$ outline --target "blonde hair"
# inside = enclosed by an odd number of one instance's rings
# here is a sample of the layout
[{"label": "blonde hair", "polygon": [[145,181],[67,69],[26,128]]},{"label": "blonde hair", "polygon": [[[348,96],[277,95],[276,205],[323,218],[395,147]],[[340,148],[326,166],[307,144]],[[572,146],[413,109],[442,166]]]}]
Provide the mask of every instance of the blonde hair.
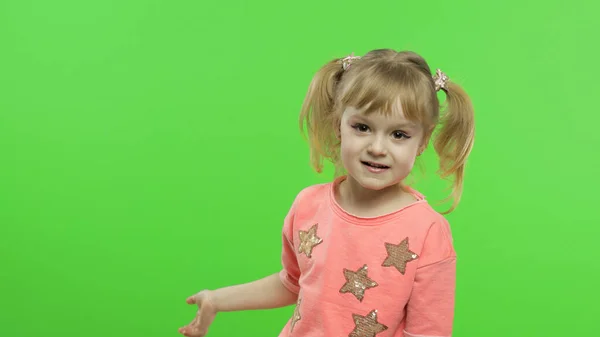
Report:
[{"label": "blonde hair", "polygon": [[334,59],[320,68],[312,80],[302,106],[299,121],[302,133],[306,128],[310,149],[311,164],[318,173],[322,171],[324,158],[333,163],[336,169],[336,175],[343,171],[340,155],[339,129],[344,108],[351,106],[360,109],[365,108],[366,113],[377,112],[390,114],[396,102],[400,102],[405,117],[411,121],[421,123],[425,129],[424,142],[425,147],[438,126],[433,144],[441,162],[438,173],[443,179],[454,176],[452,190],[448,198],[454,199],[450,209],[444,213],[449,213],[455,209],[462,195],[465,164],[473,146],[474,136],[474,111],[469,97],[458,84],[448,81],[446,85],[446,110],[440,115],[440,105],[431,71],[425,60],[418,54],[408,51],[396,51],[389,49],[380,49],[371,51],[359,59],[352,62],[350,67],[345,70],[342,66],[343,59]]}]

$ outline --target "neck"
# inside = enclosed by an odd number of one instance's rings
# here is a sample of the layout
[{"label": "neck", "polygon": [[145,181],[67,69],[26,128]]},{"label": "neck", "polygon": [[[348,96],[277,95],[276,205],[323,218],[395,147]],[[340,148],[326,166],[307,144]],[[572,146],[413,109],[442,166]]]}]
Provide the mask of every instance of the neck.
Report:
[{"label": "neck", "polygon": [[338,200],[341,206],[349,212],[359,216],[377,216],[392,212],[415,201],[415,197],[400,183],[381,190],[372,190],[364,188],[355,180],[349,176],[340,183],[338,191]]}]

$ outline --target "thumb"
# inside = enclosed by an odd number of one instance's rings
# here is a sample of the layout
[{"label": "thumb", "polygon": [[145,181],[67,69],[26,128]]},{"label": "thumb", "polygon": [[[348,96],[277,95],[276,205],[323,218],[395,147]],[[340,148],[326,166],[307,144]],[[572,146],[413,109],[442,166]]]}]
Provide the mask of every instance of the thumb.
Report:
[{"label": "thumb", "polygon": [[193,295],[191,296],[186,299],[186,303],[189,304],[195,304],[197,303],[196,299],[196,295]]}]

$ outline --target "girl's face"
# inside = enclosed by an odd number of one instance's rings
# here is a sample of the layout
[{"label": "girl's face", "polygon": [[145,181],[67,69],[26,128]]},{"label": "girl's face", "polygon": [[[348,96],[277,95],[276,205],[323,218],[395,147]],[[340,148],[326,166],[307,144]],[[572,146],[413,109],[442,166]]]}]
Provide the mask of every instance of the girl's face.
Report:
[{"label": "girl's face", "polygon": [[420,125],[414,124],[404,118],[402,111],[389,116],[377,113],[366,115],[361,111],[349,106],[343,113],[340,126],[341,148],[341,160],[349,176],[364,188],[372,190],[381,190],[400,183],[406,178],[411,171],[422,144],[423,136],[423,130]]}]

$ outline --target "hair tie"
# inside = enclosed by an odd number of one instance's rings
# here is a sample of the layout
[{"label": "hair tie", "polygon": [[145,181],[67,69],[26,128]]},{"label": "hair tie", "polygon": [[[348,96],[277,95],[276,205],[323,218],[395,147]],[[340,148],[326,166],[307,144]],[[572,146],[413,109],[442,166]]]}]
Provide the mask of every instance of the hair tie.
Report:
[{"label": "hair tie", "polygon": [[354,56],[354,52],[353,52],[348,56],[346,57],[341,60],[343,69],[345,70],[349,69],[353,61],[362,58],[359,56]]},{"label": "hair tie", "polygon": [[436,92],[442,89],[446,92],[448,91],[447,83],[449,79],[449,77],[439,69],[438,70],[437,68],[436,73],[433,77],[434,82],[435,84],[435,88]]}]

